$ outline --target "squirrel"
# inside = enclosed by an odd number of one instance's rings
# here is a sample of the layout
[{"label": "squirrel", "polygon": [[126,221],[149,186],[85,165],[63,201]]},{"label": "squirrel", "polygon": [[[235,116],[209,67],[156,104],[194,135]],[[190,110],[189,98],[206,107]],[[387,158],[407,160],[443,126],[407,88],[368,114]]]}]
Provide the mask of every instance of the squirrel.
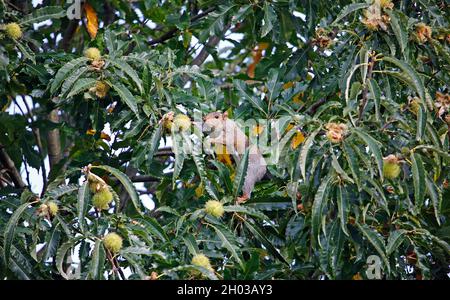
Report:
[{"label": "squirrel", "polygon": [[256,145],[250,145],[248,137],[245,134],[239,127],[236,122],[228,118],[228,113],[213,112],[206,115],[203,119],[203,124],[202,131],[208,134],[211,144],[218,144],[226,146],[226,151],[232,155],[235,159],[236,163],[239,163],[241,155],[243,155],[248,147],[249,153],[247,172],[245,176],[244,183],[242,190],[242,196],[237,198],[237,203],[243,203],[249,199],[256,183],[262,179],[266,173],[267,169],[267,163]]}]

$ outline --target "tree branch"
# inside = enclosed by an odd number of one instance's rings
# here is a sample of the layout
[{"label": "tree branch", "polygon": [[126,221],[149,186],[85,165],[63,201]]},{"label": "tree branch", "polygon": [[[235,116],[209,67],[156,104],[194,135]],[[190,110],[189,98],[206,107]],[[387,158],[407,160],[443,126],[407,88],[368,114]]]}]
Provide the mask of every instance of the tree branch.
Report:
[{"label": "tree branch", "polygon": [[[60,133],[58,129],[53,129],[48,132],[47,135],[48,153],[50,165],[50,169],[51,169],[57,164],[58,164],[62,157],[61,147],[60,140]],[[48,118],[51,122],[55,123],[59,123],[60,118],[59,117],[59,112],[57,109],[53,109],[48,116]]]},{"label": "tree branch", "polygon": [[[158,38],[152,40],[148,42],[149,45],[153,45],[165,42],[167,40],[168,40],[176,35],[175,34],[180,30],[176,27],[171,29],[167,32]],[[191,23],[196,21],[208,15],[208,14],[216,9],[215,7],[212,7],[207,9],[203,12],[192,17],[190,21]]]},{"label": "tree branch", "polygon": [[12,181],[17,188],[23,188],[26,186],[22,179],[22,178],[14,163],[11,158],[10,158],[3,145],[1,143],[0,145],[0,162],[3,166],[3,167],[7,169]]}]

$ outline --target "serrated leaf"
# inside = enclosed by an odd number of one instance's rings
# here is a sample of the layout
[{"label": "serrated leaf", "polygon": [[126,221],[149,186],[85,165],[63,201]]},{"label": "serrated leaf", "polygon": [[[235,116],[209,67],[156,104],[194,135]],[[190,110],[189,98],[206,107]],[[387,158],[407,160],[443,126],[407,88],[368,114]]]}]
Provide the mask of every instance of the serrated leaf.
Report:
[{"label": "serrated leaf", "polygon": [[346,6],[342,9],[340,13],[336,18],[331,25],[332,26],[336,25],[337,23],[351,13],[361,9],[366,8],[370,6],[370,3],[354,3]]},{"label": "serrated leaf", "polygon": [[387,258],[385,252],[385,246],[384,242],[381,237],[368,226],[365,224],[362,225],[358,223],[355,223],[364,236],[375,249],[381,257],[387,269],[387,273],[390,273],[390,266]]},{"label": "serrated leaf", "polygon": [[46,6],[35,10],[30,14],[24,17],[22,21],[19,23],[22,25],[30,25],[51,19],[55,19],[62,18],[66,16],[66,12],[62,7],[56,6]]},{"label": "serrated leaf", "polygon": [[245,214],[251,216],[262,219],[263,220],[269,220],[269,219],[265,214],[254,208],[241,205],[227,205],[229,206],[224,206],[224,211],[227,212],[233,212]]},{"label": "serrated leaf", "polygon": [[84,78],[77,80],[70,91],[67,95],[67,98],[70,98],[76,95],[89,89],[95,85],[97,81],[96,79],[90,78]]},{"label": "serrated leaf", "polygon": [[75,82],[79,80],[82,75],[83,75],[89,70],[87,66],[82,66],[70,74],[64,81],[61,88],[60,96],[62,97],[66,97],[68,92],[72,89]]},{"label": "serrated leaf", "polygon": [[411,168],[413,180],[414,190],[415,205],[418,210],[422,207],[424,200],[426,183],[425,182],[425,171],[422,159],[420,155],[416,153],[411,154],[411,164],[412,164]]},{"label": "serrated leaf", "polygon": [[417,128],[416,139],[417,141],[421,141],[425,133],[427,121],[427,112],[424,106],[425,105],[419,104],[419,108],[417,116]]},{"label": "serrated leaf", "polygon": [[398,249],[398,248],[406,239],[405,235],[405,231],[400,229],[401,230],[396,230],[390,233],[392,234],[389,235],[388,242],[386,248],[386,253],[388,257]]},{"label": "serrated leaf", "polygon": [[261,33],[261,37],[263,37],[267,35],[272,29],[275,22],[277,22],[277,16],[274,10],[270,4],[268,3],[270,2],[264,2],[264,24],[262,27]]},{"label": "serrated leaf", "polygon": [[429,197],[430,196],[433,207],[435,217],[438,225],[441,226],[440,215],[442,199],[442,193],[439,189],[437,185],[427,176],[425,179],[426,184],[426,188],[428,192]]},{"label": "serrated leaf", "polygon": [[234,198],[237,198],[241,190],[244,183],[245,179],[248,174],[247,173],[249,158],[249,148],[247,148],[242,158],[239,163],[238,167],[236,171],[234,180],[233,184]]},{"label": "serrated leaf", "polygon": [[320,239],[319,235],[320,233],[320,229],[323,213],[323,211],[328,199],[328,195],[332,184],[333,177],[329,176],[322,181],[314,197],[314,201],[312,206],[311,219],[311,224],[313,239],[320,243]]},{"label": "serrated leaf", "polygon": [[82,67],[81,66],[85,65],[88,60],[88,59],[84,57],[80,57],[70,61],[60,68],[56,74],[54,79],[53,80],[50,88],[50,92],[53,94],[61,85],[74,71],[78,70]]},{"label": "serrated leaf", "polygon": [[21,42],[22,41],[15,41],[15,43],[17,47],[22,54],[25,59],[29,59],[34,64],[36,64],[35,56],[33,52],[26,44]]},{"label": "serrated leaf", "polygon": [[426,105],[425,100],[426,100],[425,89],[424,85],[422,81],[415,70],[408,64],[405,62],[392,57],[386,56],[382,59],[395,65],[401,69],[410,79],[413,86],[419,95],[421,101],[423,105]]},{"label": "serrated leaf", "polygon": [[233,258],[238,262],[242,269],[246,269],[240,257],[237,252],[238,246],[235,239],[234,235],[225,227],[221,226],[215,226],[211,224],[207,224],[214,229],[217,235],[222,242],[222,245],[231,253]]},{"label": "serrated leaf", "polygon": [[342,231],[348,236],[349,236],[349,231],[348,233],[347,225],[349,210],[349,197],[345,186],[339,186],[337,196],[338,194],[337,203],[338,209],[338,213],[340,221]]},{"label": "serrated leaf", "polygon": [[267,238],[265,234],[259,229],[253,221],[248,220],[244,220],[246,227],[254,236],[257,240],[261,242],[268,251],[276,258],[287,265],[289,265],[289,263],[284,257]]},{"label": "serrated leaf", "polygon": [[24,203],[18,207],[9,219],[7,223],[3,232],[3,256],[4,266],[7,268],[10,262],[11,252],[11,247],[13,243],[16,228],[19,220],[21,216],[31,203]]},{"label": "serrated leaf", "polygon": [[131,78],[138,88],[140,93],[142,94],[143,92],[143,85],[142,81],[137,73],[126,61],[119,59],[112,59],[107,61],[109,62],[109,63],[122,71]]},{"label": "serrated leaf", "polygon": [[103,244],[101,240],[96,240],[94,246],[94,248],[91,255],[91,260],[89,268],[90,279],[99,280],[103,278],[103,272],[104,264],[106,256],[105,250],[103,246]]},{"label": "serrated leaf", "polygon": [[195,255],[200,253],[197,243],[194,236],[191,234],[187,234],[187,235],[182,237],[183,240],[190,254],[194,256]]},{"label": "serrated leaf", "polygon": [[46,196],[54,199],[58,199],[60,197],[64,195],[69,194],[78,190],[79,186],[74,184],[67,184],[69,185],[64,185],[58,186],[58,187],[51,190],[47,191]]},{"label": "serrated leaf", "polygon": [[317,134],[320,132],[321,128],[318,128],[306,138],[306,140],[303,145],[301,149],[299,160],[300,162],[300,167],[301,173],[305,181],[307,180],[306,175],[306,168],[307,156]]},{"label": "serrated leaf", "polygon": [[166,270],[164,273],[168,273],[180,271],[196,271],[201,273],[209,279],[212,280],[218,280],[217,276],[215,275],[213,271],[207,269],[199,266],[191,265],[184,265]]},{"label": "serrated leaf", "polygon": [[56,257],[56,263],[57,271],[58,269],[60,275],[67,280],[71,278],[70,277],[63,268],[63,264],[65,260],[64,260],[68,251],[75,246],[75,245],[79,239],[78,237],[78,239],[70,240],[65,243],[58,249]]},{"label": "serrated leaf", "polygon": [[86,182],[79,188],[78,192],[77,209],[77,215],[80,228],[83,233],[85,232],[85,216],[87,212],[87,209],[90,198],[90,191],[88,182]]},{"label": "serrated leaf", "polygon": [[403,53],[407,46],[408,40],[408,32],[397,11],[387,9],[387,10],[384,11],[389,15],[390,19],[390,24],[393,31],[400,46],[401,52]]},{"label": "serrated leaf", "polygon": [[377,164],[379,173],[381,178],[383,179],[383,159],[380,148],[378,145],[378,141],[377,141],[372,137],[366,133],[358,129],[354,128],[353,130],[368,146],[370,150],[374,156]]},{"label": "serrated leaf", "polygon": [[113,82],[108,81],[108,84],[117,92],[119,96],[122,100],[131,110],[133,112],[137,115],[138,115],[138,109],[136,99],[129,90],[129,89],[119,82],[111,83]]}]

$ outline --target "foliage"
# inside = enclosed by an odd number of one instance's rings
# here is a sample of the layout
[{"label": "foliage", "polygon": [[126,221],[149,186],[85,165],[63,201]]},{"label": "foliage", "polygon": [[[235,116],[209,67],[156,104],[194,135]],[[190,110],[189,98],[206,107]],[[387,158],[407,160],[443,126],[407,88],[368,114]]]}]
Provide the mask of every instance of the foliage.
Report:
[{"label": "foliage", "polygon": [[[450,255],[450,152],[450,101],[448,86],[450,78],[450,10],[448,2],[438,0],[358,1],[237,1],[104,1],[92,0],[82,9],[83,23],[66,18],[67,5],[51,0],[35,7],[25,1],[0,1],[0,23],[19,23],[24,36],[13,40],[0,25],[0,273],[2,279],[171,279],[186,278],[233,279],[366,279],[367,259],[374,254],[380,258],[383,276],[388,279],[448,279]],[[249,136],[279,132],[279,161],[269,165],[267,177],[257,184],[249,201],[236,203],[248,165],[248,152],[240,163],[201,150],[196,142],[202,134],[167,129],[163,116],[170,112],[191,117],[218,110],[227,111],[231,118],[272,121],[250,132]],[[93,208],[92,173],[97,183],[111,191],[113,199],[108,210],[99,211]],[[37,177],[30,177],[30,169],[38,170],[45,184],[40,195],[29,192]],[[223,213],[206,214],[204,204],[211,200],[221,201]],[[112,231],[119,235],[112,253],[104,244],[104,236]],[[402,169],[385,177],[389,154]],[[83,56],[87,48],[98,48],[102,58],[93,60]],[[43,205],[52,201],[58,205],[58,213],[50,214]],[[143,194],[152,198],[156,208],[150,209],[141,202]],[[260,150],[268,158],[274,148],[262,146]],[[194,257],[202,257],[205,267],[192,263]],[[162,141],[172,141],[172,148],[160,147]],[[22,180],[14,171],[22,170]]]}]

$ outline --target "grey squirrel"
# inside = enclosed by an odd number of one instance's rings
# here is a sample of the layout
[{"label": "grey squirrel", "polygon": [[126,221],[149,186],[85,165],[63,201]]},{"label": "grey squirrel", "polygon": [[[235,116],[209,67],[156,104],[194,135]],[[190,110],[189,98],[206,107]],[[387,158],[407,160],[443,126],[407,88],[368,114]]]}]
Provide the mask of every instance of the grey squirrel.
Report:
[{"label": "grey squirrel", "polygon": [[242,196],[237,198],[237,203],[243,203],[249,199],[256,183],[262,179],[266,173],[267,169],[267,163],[256,145],[250,145],[248,137],[247,137],[234,120],[228,118],[228,112],[213,112],[206,115],[203,119],[202,131],[208,134],[211,144],[218,144],[226,146],[227,153],[231,154],[235,159],[236,163],[239,163],[241,157],[245,152],[248,147],[249,149],[249,154],[247,172],[245,176],[242,192]]}]

